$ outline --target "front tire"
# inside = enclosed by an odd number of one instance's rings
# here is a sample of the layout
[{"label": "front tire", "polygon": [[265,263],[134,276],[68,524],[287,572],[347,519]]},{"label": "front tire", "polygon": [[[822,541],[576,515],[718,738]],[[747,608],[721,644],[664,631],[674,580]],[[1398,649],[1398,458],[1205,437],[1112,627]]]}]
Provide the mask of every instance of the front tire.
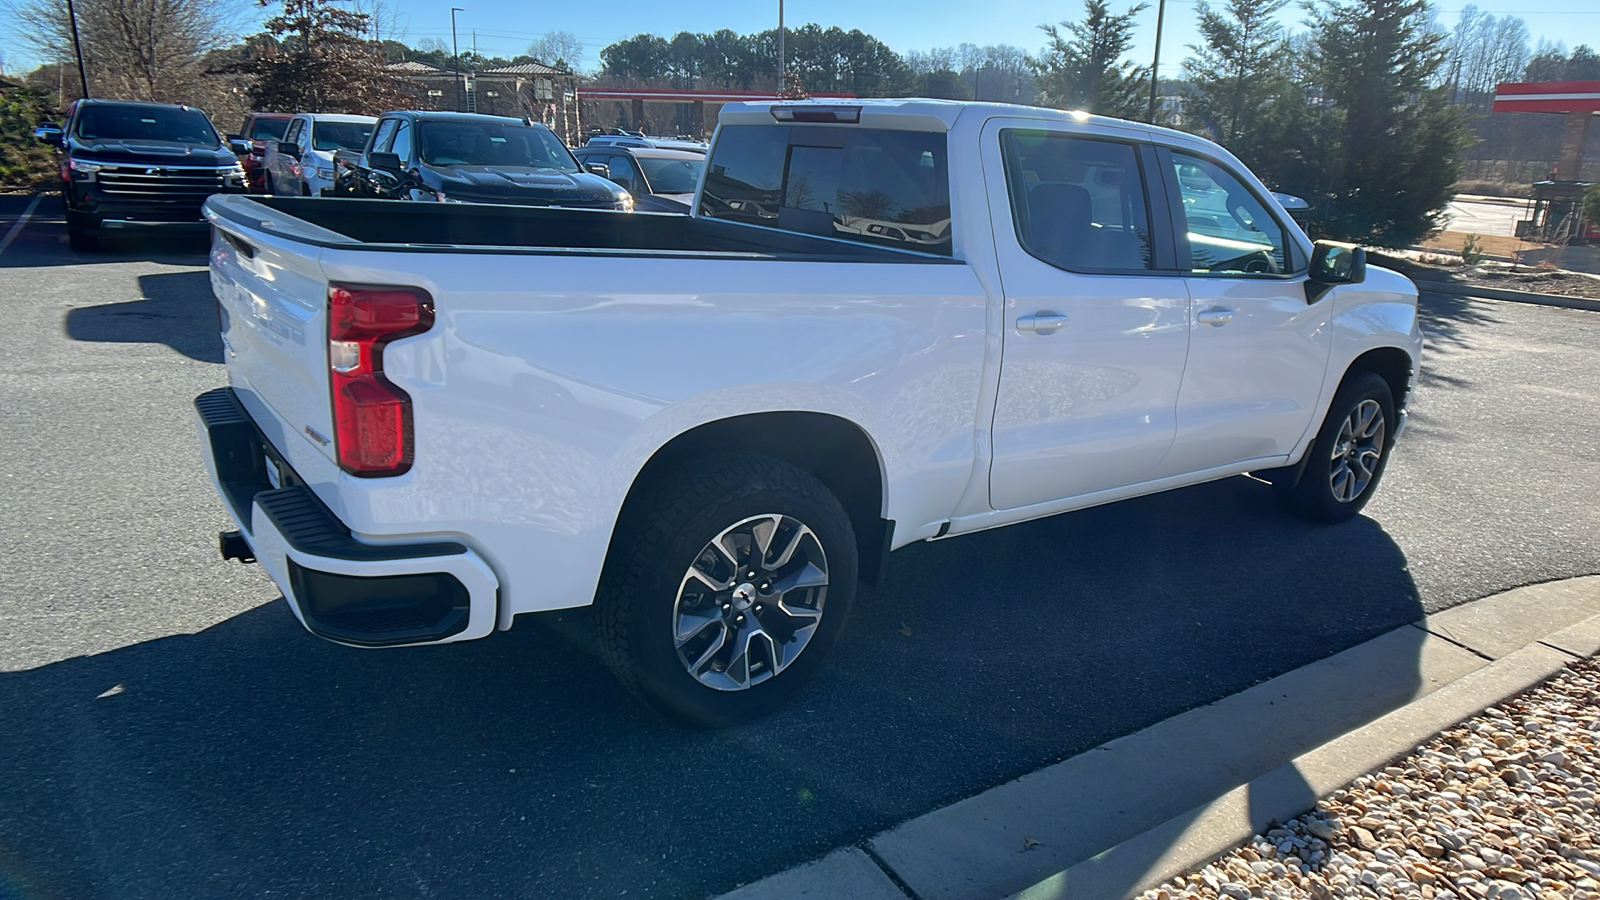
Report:
[{"label": "front tire", "polygon": [[727,457],[699,461],[668,476],[631,501],[618,525],[597,598],[602,652],[620,681],[655,710],[703,727],[720,727],[748,721],[772,711],[814,674],[840,635],[848,617],[856,585],[858,551],[849,517],[836,497],[812,474],[779,460],[762,457]]},{"label": "front tire", "polygon": [[1336,392],[1323,426],[1308,451],[1308,461],[1296,485],[1275,485],[1280,503],[1286,510],[1314,521],[1329,523],[1345,521],[1358,513],[1376,491],[1390,456],[1396,422],[1392,390],[1383,378],[1371,372],[1353,372]]}]

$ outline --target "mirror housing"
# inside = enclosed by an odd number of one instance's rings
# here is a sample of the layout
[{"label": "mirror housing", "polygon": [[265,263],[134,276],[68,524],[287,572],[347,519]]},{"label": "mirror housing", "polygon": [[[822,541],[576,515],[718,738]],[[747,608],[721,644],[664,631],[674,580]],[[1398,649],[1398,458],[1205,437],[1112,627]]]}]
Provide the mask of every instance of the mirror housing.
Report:
[{"label": "mirror housing", "polygon": [[603,178],[610,179],[610,174],[609,165],[605,163],[587,163],[585,167],[590,173],[597,175]]},{"label": "mirror housing", "polygon": [[373,152],[366,155],[368,164],[371,169],[399,176],[402,171],[402,163],[397,154],[390,152]]},{"label": "mirror housing", "polygon": [[1365,281],[1366,269],[1366,254],[1363,248],[1351,244],[1327,241],[1317,241],[1314,246],[1306,288],[1307,304],[1314,304],[1333,287],[1342,284],[1357,284]]},{"label": "mirror housing", "polygon": [[230,135],[227,139],[228,147],[235,155],[240,156],[248,155],[252,150],[250,142],[237,136]]},{"label": "mirror housing", "polygon": [[281,141],[277,141],[277,153],[298,159],[300,154],[299,146],[295,142]]},{"label": "mirror housing", "polygon": [[62,146],[64,133],[62,127],[55,123],[46,121],[38,124],[34,130],[34,135],[36,139],[56,147]]}]

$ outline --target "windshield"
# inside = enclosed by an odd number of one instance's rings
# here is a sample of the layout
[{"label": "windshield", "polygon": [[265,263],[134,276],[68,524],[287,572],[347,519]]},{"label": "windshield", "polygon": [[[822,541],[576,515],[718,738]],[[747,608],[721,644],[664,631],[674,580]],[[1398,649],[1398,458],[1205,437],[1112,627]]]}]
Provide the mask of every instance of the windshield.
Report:
[{"label": "windshield", "polygon": [[217,146],[221,143],[209,120],[199,110],[145,106],[109,106],[96,104],[86,107],[78,115],[75,134],[86,139],[141,140],[168,141]]},{"label": "windshield", "polygon": [[312,137],[313,149],[321,151],[331,151],[340,149],[357,150],[364,148],[376,123],[317,122],[314,126]]},{"label": "windshield", "polygon": [[705,164],[704,160],[657,159],[637,158],[638,162],[645,174],[653,193],[666,194],[691,193],[695,191]]},{"label": "windshield", "polygon": [[542,168],[571,173],[579,171],[570,153],[549,129],[538,125],[486,122],[424,121],[420,126],[422,162],[439,166],[500,166]]},{"label": "windshield", "polygon": [[255,120],[252,124],[250,133],[246,137],[251,140],[280,140],[285,136],[290,119],[261,118]]}]

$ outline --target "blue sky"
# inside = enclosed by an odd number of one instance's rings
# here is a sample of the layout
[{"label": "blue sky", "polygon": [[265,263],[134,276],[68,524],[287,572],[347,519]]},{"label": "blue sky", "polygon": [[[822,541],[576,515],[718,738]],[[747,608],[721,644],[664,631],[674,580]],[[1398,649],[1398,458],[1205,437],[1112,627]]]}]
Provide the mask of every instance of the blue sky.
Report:
[{"label": "blue sky", "polygon": [[[612,42],[644,31],[667,36],[682,30],[707,32],[726,27],[744,33],[776,26],[777,0],[764,3],[698,3],[669,0],[609,0],[603,3],[530,4],[522,0],[454,0],[465,11],[456,14],[462,50],[471,46],[475,31],[478,49],[487,55],[515,56],[533,39],[552,29],[574,32],[585,43],[584,69],[596,68],[600,49]],[[787,25],[810,23],[867,31],[901,53],[969,42],[981,45],[1007,43],[1034,53],[1043,44],[1039,23],[1080,16],[1081,1],[1044,5],[1028,0],[924,0],[918,5],[880,0],[786,0],[785,17]],[[1600,4],[1592,0],[1525,0],[1526,10],[1507,0],[1483,0],[1479,8],[1497,15],[1510,13],[1524,18],[1535,41],[1542,37],[1564,42],[1569,49],[1584,42],[1600,51]],[[1200,40],[1195,25],[1195,0],[1168,0],[1163,36],[1162,76],[1175,76],[1189,45]],[[437,0],[383,0],[397,8],[409,44],[427,38],[450,39],[450,3]],[[1147,64],[1153,51],[1156,10],[1153,6],[1140,15],[1133,58]],[[7,32],[0,43],[10,72],[29,62],[17,35]],[[1446,26],[1452,25],[1465,2],[1450,0],[1435,7]],[[1281,17],[1294,28],[1304,14],[1293,4]],[[241,0],[236,0],[254,22],[262,17]],[[1127,8],[1124,0],[1112,8]]]}]

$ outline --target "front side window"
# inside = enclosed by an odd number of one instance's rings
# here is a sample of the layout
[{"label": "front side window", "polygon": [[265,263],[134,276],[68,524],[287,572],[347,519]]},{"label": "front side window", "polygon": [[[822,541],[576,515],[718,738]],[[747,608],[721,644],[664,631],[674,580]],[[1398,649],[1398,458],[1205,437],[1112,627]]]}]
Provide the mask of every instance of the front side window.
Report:
[{"label": "front side window", "polygon": [[349,150],[359,150],[364,147],[374,127],[371,123],[330,122],[320,122],[315,125],[312,136],[313,148],[320,151]]},{"label": "front side window", "polygon": [[637,183],[635,168],[631,157],[619,154],[611,157],[607,161],[610,180],[636,195],[645,193]]},{"label": "front side window", "polygon": [[643,158],[637,160],[650,184],[653,193],[662,194],[681,194],[694,192],[705,165],[704,159],[692,160],[653,158]]},{"label": "front side window", "polygon": [[88,140],[133,140],[166,141],[215,146],[220,145],[220,140],[205,115],[198,110],[173,107],[103,105],[95,104],[84,107],[79,113],[76,125],[76,136]]},{"label": "front side window", "polygon": [[544,126],[494,122],[437,120],[422,122],[419,129],[421,158],[426,164],[440,166],[494,166],[547,169],[570,173],[579,171],[571,154],[554,134]]},{"label": "front side window", "polygon": [[387,152],[399,120],[391,119],[385,119],[380,122],[373,138],[371,152]]},{"label": "front side window", "polygon": [[410,123],[402,122],[396,131],[392,146],[392,151],[399,159],[402,165],[409,165],[412,154],[412,129]]},{"label": "front side window", "polygon": [[1057,267],[1077,271],[1144,271],[1154,268],[1148,206],[1143,177],[1134,145],[1043,131],[1005,130],[1001,134],[1012,211],[1019,241],[1032,256]]},{"label": "front side window", "polygon": [[1189,248],[1190,270],[1197,273],[1238,273],[1281,274],[1289,270],[1286,262],[1287,236],[1285,230],[1250,189],[1235,175],[1215,162],[1174,150],[1171,155],[1181,198]]},{"label": "front side window", "polygon": [[252,140],[283,140],[290,121],[286,119],[264,118],[258,118],[252,123],[250,133],[246,136]]},{"label": "front side window", "polygon": [[944,133],[813,125],[767,126],[722,127],[709,159],[700,215],[787,230],[945,255],[952,253],[947,142]]},{"label": "front side window", "polygon": [[303,124],[303,120],[296,119],[292,121],[286,132],[280,140],[287,142],[293,142],[297,143]]}]

